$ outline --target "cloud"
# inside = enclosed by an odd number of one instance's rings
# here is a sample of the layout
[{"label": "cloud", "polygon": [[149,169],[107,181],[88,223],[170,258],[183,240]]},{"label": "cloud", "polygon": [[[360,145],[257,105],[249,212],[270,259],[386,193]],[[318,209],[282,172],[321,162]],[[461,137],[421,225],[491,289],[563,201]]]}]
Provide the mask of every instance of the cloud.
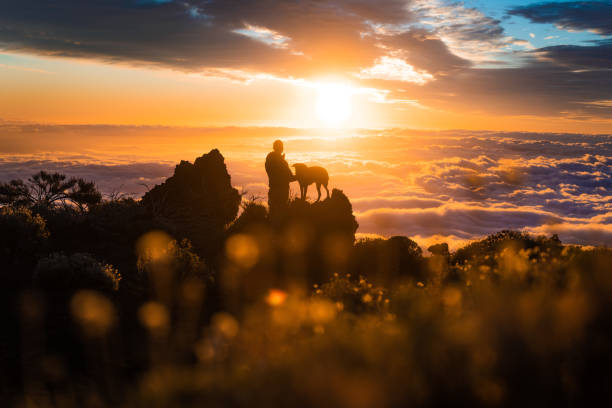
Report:
[{"label": "cloud", "polygon": [[[296,1],[266,0],[193,0],[171,1],[111,0],[100,2],[65,0],[51,2],[40,0],[24,0],[4,3],[0,18],[0,49],[48,56],[86,58],[106,62],[165,68],[242,81],[262,77],[284,79],[310,79],[336,75],[354,80],[359,87],[376,90],[379,102],[411,105],[419,108],[460,113],[479,112],[509,115],[559,116],[575,119],[612,117],[611,110],[593,103],[611,100],[610,45],[603,40],[590,46],[566,45],[530,50],[529,43],[522,43],[528,49],[516,51],[517,40],[506,35],[501,21],[460,3],[437,0],[383,0],[375,2],[364,0]],[[571,3],[552,3],[552,17],[545,13],[546,7],[540,5],[511,9],[512,13],[569,25],[607,32],[609,20],[605,3],[588,2],[587,13],[576,12]]]},{"label": "cloud", "polygon": [[381,37],[379,40],[392,50],[400,57],[407,59],[411,64],[420,69],[431,72],[435,74],[444,73],[463,68],[467,68],[471,66],[471,62],[452,53],[445,42],[435,36],[432,32],[422,29],[410,29],[410,30]]},{"label": "cloud", "polygon": [[[612,118],[612,110],[587,105],[592,102],[611,99],[612,77],[608,69],[600,66],[592,66],[586,69],[578,69],[574,66],[562,66],[560,55],[565,55],[567,61],[574,57],[574,62],[586,63],[590,59],[600,65],[604,65],[607,55],[594,47],[584,47],[580,56],[557,49],[544,49],[541,54],[559,58],[559,61],[540,61],[535,59],[539,50],[525,54],[528,62],[525,66],[510,68],[475,68],[463,71],[456,75],[442,76],[420,88],[403,86],[403,92],[410,92],[412,97],[427,106],[450,111],[458,111],[468,113],[476,110],[500,115],[521,115],[578,118]],[[588,56],[589,51],[594,57]]]},{"label": "cloud", "polygon": [[608,71],[612,65],[612,41],[599,41],[595,45],[589,46],[567,45],[562,45],[540,48],[535,53],[539,58],[572,68],[594,69],[598,69],[604,72]]},{"label": "cloud", "polygon": [[464,59],[483,62],[491,59],[493,54],[498,52],[507,45],[509,39],[504,36],[504,31],[499,20],[487,16],[482,12],[475,8],[466,7],[463,3],[455,2],[450,3],[439,0],[414,0],[414,11],[418,18],[420,24],[430,28],[450,49],[454,54]]},{"label": "cloud", "polygon": [[604,35],[612,35],[612,4],[607,1],[570,1],[568,2],[542,2],[510,9],[508,13],[512,15],[524,17],[536,23],[548,23],[555,24],[558,28],[572,31],[581,30],[589,30]]},{"label": "cloud", "polygon": [[99,60],[163,66],[192,72],[215,68],[229,68],[271,73],[282,76],[302,76],[318,71],[323,65],[327,71],[347,71],[366,66],[383,53],[374,44],[374,40],[361,37],[361,32],[368,30],[367,21],[400,22],[410,21],[411,15],[404,1],[384,0],[374,6],[371,2],[354,0],[288,2],[276,0],[193,0],[158,2],[147,2],[128,0],[112,0],[101,2],[84,2],[77,0],[63,0],[51,3],[40,0],[25,0],[18,3],[5,3],[0,19],[0,43],[5,49],[57,56],[95,58]]},{"label": "cloud", "polygon": [[103,193],[108,194],[115,192],[126,194],[135,197],[139,197],[150,188],[164,181],[172,172],[174,165],[152,162],[117,164],[97,164],[89,162],[86,158],[74,158],[70,160],[56,160],[32,158],[24,160],[18,158],[5,156],[0,159],[0,171],[3,181],[14,179],[26,179],[36,172],[42,170],[53,172],[59,172],[69,176],[82,177],[86,179],[95,181],[98,187]]},{"label": "cloud", "polygon": [[395,80],[405,82],[410,82],[422,85],[433,79],[433,76],[427,72],[415,70],[413,66],[401,59],[384,56],[377,60],[374,66],[364,69],[362,69],[359,76],[363,78],[374,78],[386,80]]},{"label": "cloud", "polygon": [[357,214],[357,219],[363,232],[385,231],[385,235],[396,235],[405,234],[408,230],[410,235],[430,235],[434,233],[445,235],[454,235],[465,238],[493,233],[502,229],[519,229],[529,226],[536,226],[542,224],[551,217],[549,213],[532,210],[517,208],[488,207],[458,203],[449,203],[433,209],[376,209]]},{"label": "cloud", "polygon": [[[25,178],[41,169],[63,172],[95,180],[104,192],[118,191],[141,194],[146,190],[142,184],[153,185],[171,174],[175,164],[181,159],[191,160],[217,146],[225,157],[233,185],[265,202],[267,195],[267,181],[263,161],[274,139],[283,138],[288,162],[301,162],[326,166],[330,175],[330,188],[342,189],[351,200],[362,234],[415,236],[422,245],[445,239],[454,245],[505,229],[520,229],[539,234],[558,234],[564,242],[579,244],[611,245],[612,205],[612,135],[592,135],[504,132],[445,131],[436,132],[401,129],[357,131],[354,136],[329,139],[316,137],[314,131],[270,128],[195,129],[163,128],[12,125],[0,126],[0,140],[4,153],[0,155],[0,179]],[[162,140],[171,140],[173,151],[163,144],[161,150],[148,151],[142,156],[125,156],[124,146],[138,146],[144,139],[151,149]],[[4,140],[53,141],[47,148],[54,154],[41,152],[38,143],[31,143],[29,152],[17,145],[17,152],[9,153]],[[75,136],[84,141],[93,141],[98,150],[75,143]],[[106,148],[97,135],[107,134]]]}]

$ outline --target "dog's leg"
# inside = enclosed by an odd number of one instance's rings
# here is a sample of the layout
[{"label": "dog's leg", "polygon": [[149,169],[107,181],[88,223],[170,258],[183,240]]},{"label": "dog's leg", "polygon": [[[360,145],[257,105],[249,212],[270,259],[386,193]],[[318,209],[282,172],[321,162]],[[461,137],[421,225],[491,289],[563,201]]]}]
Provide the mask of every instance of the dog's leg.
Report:
[{"label": "dog's leg", "polygon": [[308,184],[305,184],[304,187],[303,201],[304,200],[308,199],[307,198]]},{"label": "dog's leg", "polygon": [[325,184],[324,185],[327,195],[327,198],[325,199],[329,199],[329,192],[327,183]]},{"label": "dog's leg", "polygon": [[316,183],[316,186],[318,194],[317,200],[316,200],[317,202],[320,201],[321,196],[321,192],[320,187],[321,189],[321,185],[320,183]]}]

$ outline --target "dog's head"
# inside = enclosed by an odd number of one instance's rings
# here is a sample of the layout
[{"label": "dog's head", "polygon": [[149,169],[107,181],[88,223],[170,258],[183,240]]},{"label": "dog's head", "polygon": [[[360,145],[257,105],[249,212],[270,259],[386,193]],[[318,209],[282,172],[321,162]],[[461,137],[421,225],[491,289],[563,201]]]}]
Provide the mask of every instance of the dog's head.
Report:
[{"label": "dog's head", "polygon": [[297,163],[292,165],[296,170],[297,171],[295,172],[304,170],[308,167],[305,164],[301,163]]}]

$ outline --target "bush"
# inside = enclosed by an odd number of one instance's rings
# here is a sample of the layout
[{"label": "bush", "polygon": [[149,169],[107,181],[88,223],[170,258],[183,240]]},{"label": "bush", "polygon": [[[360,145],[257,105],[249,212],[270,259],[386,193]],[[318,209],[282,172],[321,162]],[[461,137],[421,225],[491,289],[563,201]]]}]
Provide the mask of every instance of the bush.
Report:
[{"label": "bush", "polygon": [[252,201],[244,204],[242,213],[240,215],[227,229],[227,236],[248,230],[256,229],[269,226],[268,209],[263,205]]},{"label": "bush", "polygon": [[0,209],[0,261],[6,269],[12,265],[34,265],[38,254],[42,252],[44,243],[46,242],[49,236],[45,220],[39,215],[34,215],[29,209],[22,207],[4,207]]},{"label": "bush", "polygon": [[388,239],[367,239],[357,242],[354,246],[351,258],[351,272],[355,275],[365,276],[374,283],[378,285],[389,286],[399,279],[409,279],[421,281],[425,279],[422,251],[416,242],[404,236],[395,236]]},{"label": "bush", "polygon": [[[167,242],[163,242],[164,237],[163,233],[154,232],[153,234],[160,234],[160,241],[156,242],[164,245],[159,248],[146,247],[146,242],[144,248],[141,247],[138,262],[138,270],[142,273],[148,274],[153,273],[153,270],[160,267],[166,270],[173,278],[176,282],[182,282],[193,277],[204,282],[209,282],[213,280],[213,276],[207,266],[193,250],[191,243],[186,238],[179,242],[168,237]],[[147,240],[147,234],[142,239]]]},{"label": "bush", "polygon": [[71,255],[66,255],[59,253],[54,253],[49,256],[40,260],[35,270],[34,277],[34,285],[46,293],[51,293],[70,294],[82,289],[96,290],[110,295],[118,290],[121,277],[118,271],[110,265],[104,264],[98,261],[90,255],[85,253],[78,253]]}]

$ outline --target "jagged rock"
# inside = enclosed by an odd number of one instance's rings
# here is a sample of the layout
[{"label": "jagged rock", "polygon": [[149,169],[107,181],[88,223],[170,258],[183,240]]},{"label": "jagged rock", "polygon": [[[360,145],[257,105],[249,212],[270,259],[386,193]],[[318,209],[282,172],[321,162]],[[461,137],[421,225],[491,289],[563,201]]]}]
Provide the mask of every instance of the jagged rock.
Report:
[{"label": "jagged rock", "polygon": [[222,155],[216,148],[196,159],[193,164],[187,161],[182,161],[176,166],[174,174],[163,183],[156,186],[144,195],[142,201],[145,206],[157,216],[168,219],[174,227],[178,227],[180,234],[190,238],[196,247],[212,254],[221,240],[224,227],[236,217],[241,199],[239,192],[231,184],[231,178],[228,172]]},{"label": "jagged rock", "polygon": [[311,203],[301,200],[295,200],[290,203],[287,216],[287,222],[303,221],[307,223],[314,229],[315,236],[322,238],[330,235],[341,236],[347,239],[351,245],[354,241],[358,224],[353,214],[352,206],[347,196],[340,189],[333,189],[330,198],[322,201]]}]

